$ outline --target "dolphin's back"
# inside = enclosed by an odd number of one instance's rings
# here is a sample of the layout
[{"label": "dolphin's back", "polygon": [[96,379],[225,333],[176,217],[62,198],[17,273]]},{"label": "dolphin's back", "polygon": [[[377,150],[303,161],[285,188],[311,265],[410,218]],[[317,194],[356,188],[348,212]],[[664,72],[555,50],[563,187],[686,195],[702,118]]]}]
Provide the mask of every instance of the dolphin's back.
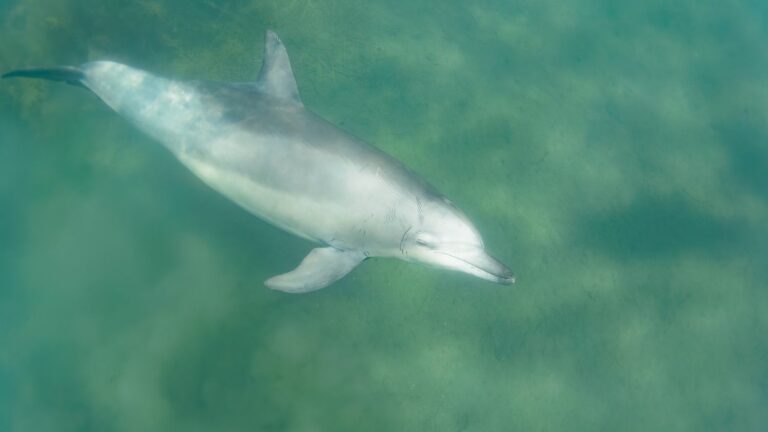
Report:
[{"label": "dolphin's back", "polygon": [[206,131],[199,128],[206,126],[206,119],[212,112],[205,104],[205,99],[200,96],[189,83],[160,77],[130,66],[108,61],[96,61],[81,66],[84,76],[82,83],[101,98],[103,102],[147,133],[174,151],[184,146],[187,138]]}]

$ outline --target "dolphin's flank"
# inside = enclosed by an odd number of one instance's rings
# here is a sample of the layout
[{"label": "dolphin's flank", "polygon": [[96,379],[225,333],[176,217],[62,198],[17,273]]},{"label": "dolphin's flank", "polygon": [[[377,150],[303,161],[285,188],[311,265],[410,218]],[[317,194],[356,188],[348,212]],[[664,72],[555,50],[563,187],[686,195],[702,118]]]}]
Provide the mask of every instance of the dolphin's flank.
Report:
[{"label": "dolphin's flank", "polygon": [[89,89],[114,110],[165,146],[188,168],[208,185],[253,214],[280,228],[321,245],[310,252],[295,270],[266,280],[267,287],[287,292],[307,292],[322,288],[343,277],[367,257],[393,257],[459,271],[501,284],[515,283],[515,277],[506,266],[489,255],[477,230],[465,215],[433,187],[394,158],[337,128],[305,108],[301,100],[285,47],[274,32],[267,31],[263,63],[257,80],[245,83],[224,83],[167,79],[126,65],[106,61],[90,62],[77,67],[19,70],[3,74],[3,78],[37,78],[59,81]]}]

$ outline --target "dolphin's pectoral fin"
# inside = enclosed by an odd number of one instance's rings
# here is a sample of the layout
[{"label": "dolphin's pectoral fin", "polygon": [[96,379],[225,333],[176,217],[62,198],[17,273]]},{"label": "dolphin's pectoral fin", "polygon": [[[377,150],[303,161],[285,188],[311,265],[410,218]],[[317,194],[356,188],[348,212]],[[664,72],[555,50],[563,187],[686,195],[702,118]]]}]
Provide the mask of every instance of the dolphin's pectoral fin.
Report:
[{"label": "dolphin's pectoral fin", "polygon": [[287,51],[276,33],[268,29],[266,35],[262,66],[258,77],[257,86],[265,92],[273,96],[293,102],[299,105],[303,105],[299,95],[298,88],[292,70]]},{"label": "dolphin's pectoral fin", "polygon": [[331,247],[313,249],[303,260],[297,268],[290,272],[270,278],[265,283],[269,288],[290,293],[305,293],[323,288],[345,276],[365,258],[364,254],[358,251],[341,250]]}]

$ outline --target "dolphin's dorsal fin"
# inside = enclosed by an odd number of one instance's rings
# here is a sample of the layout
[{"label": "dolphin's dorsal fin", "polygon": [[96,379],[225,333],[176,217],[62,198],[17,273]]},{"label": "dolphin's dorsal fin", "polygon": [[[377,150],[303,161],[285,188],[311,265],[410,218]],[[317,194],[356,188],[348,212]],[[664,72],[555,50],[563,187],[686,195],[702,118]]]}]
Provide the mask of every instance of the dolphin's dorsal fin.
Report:
[{"label": "dolphin's dorsal fin", "polygon": [[285,47],[276,33],[267,29],[264,49],[263,60],[257,83],[258,87],[263,91],[275,97],[290,101],[303,106],[292,70],[287,52]]}]

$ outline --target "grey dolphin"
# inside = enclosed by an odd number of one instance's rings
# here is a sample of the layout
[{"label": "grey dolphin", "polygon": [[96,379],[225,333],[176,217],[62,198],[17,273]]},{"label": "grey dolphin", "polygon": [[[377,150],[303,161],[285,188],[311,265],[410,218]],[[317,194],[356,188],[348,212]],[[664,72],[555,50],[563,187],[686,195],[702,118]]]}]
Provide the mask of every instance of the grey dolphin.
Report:
[{"label": "grey dolphin", "polygon": [[90,62],[79,67],[21,70],[6,73],[2,77],[30,77],[60,81],[88,88],[114,110],[165,146],[189,169],[211,187],[253,214],[286,231],[323,245],[312,250],[295,270],[268,279],[265,283],[269,288],[296,293],[318,290],[340,279],[368,257],[394,257],[467,273],[497,283],[512,284],[516,278],[507,267],[486,253],[481,236],[466,216],[432,186],[391,156],[335,127],[304,107],[299,94],[286,49],[275,32],[267,31],[262,68],[256,81],[245,83],[224,83],[167,79],[121,64],[105,61]]}]

